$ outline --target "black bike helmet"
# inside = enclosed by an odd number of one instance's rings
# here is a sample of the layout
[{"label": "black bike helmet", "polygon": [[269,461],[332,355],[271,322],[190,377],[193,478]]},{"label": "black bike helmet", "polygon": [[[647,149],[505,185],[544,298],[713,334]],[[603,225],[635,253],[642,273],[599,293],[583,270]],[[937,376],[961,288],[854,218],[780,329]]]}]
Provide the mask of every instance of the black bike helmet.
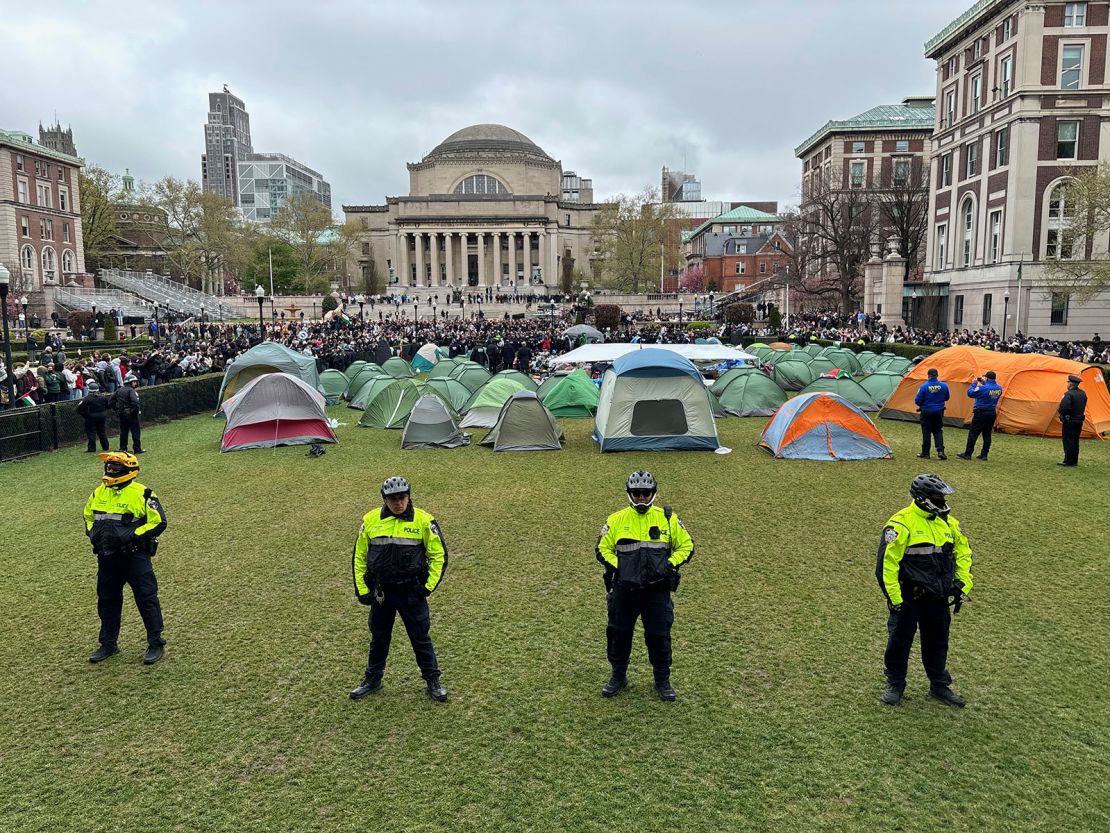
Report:
[{"label": "black bike helmet", "polygon": [[946,500],[947,495],[953,494],[957,491],[936,474],[920,474],[913,479],[910,488],[910,495],[916,505],[924,511],[940,516],[946,516],[950,510]]}]

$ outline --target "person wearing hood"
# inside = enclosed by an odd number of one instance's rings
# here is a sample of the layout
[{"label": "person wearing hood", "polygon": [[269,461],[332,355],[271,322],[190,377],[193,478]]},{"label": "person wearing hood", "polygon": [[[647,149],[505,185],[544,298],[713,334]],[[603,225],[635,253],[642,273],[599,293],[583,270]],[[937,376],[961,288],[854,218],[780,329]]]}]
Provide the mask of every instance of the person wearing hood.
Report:
[{"label": "person wearing hood", "polygon": [[629,476],[626,485],[629,506],[609,516],[602,530],[596,548],[596,557],[603,566],[608,608],[607,653],[611,669],[611,678],[602,688],[602,697],[612,698],[627,686],[627,673],[636,620],[642,619],[645,642],[653,671],[655,689],[660,701],[674,701],[677,695],[670,681],[672,657],[670,630],[674,619],[672,594],[679,586],[679,568],[693,557],[694,545],[686,528],[669,506],[655,506],[657,482],[650,472],[638,469]]}]

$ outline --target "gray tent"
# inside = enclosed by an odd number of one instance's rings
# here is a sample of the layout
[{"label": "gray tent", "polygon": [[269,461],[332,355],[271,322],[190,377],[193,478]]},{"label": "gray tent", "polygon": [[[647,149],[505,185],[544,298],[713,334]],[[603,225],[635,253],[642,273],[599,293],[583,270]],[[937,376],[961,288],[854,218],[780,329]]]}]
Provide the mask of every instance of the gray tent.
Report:
[{"label": "gray tent", "polygon": [[562,450],[563,434],[551,413],[547,410],[534,392],[521,390],[508,399],[502,408],[495,425],[480,444],[492,446],[494,451],[529,451]]},{"label": "gray tent", "polygon": [[439,397],[431,393],[420,398],[414,406],[403,432],[401,449],[441,448],[455,448],[470,444],[470,437],[459,430],[449,409]]}]

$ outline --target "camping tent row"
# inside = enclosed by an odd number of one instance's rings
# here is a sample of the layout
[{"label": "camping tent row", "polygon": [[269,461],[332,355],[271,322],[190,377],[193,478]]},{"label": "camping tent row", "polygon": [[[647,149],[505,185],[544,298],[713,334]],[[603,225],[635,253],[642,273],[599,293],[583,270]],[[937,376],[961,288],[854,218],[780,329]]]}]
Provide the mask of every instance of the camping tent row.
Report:
[{"label": "camping tent row", "polygon": [[937,352],[911,370],[890,396],[879,416],[886,418],[916,421],[918,417],[914,398],[920,385],[926,380],[928,368],[936,368],[940,380],[949,385],[951,397],[946,406],[944,424],[960,426],[971,424],[973,400],[966,395],[968,385],[989,370],[993,370],[1002,389],[994,429],[1006,433],[1053,437],[1061,436],[1061,424],[1056,413],[1060,400],[1067,387],[1067,376],[1073,374],[1081,378],[1080,387],[1088,397],[1081,437],[1093,438],[1110,434],[1110,397],[1103,372],[1099,367],[1041,354],[998,353],[978,347],[954,346]]},{"label": "camping tent row", "polygon": [[427,394],[420,397],[413,406],[403,431],[401,445],[402,449],[456,448],[470,444],[470,436],[459,430],[455,416],[445,402],[436,395]]},{"label": "camping tent row", "polygon": [[233,360],[225,371],[218,398],[220,404],[243,389],[251,380],[263,375],[275,373],[285,373],[302,380],[314,390],[320,390],[320,381],[315,358],[298,352],[278,343],[266,341],[253,347]]},{"label": "camping tent row", "polygon": [[313,443],[336,443],[337,439],[326,416],[324,396],[303,380],[286,373],[266,373],[250,380],[235,394],[223,402],[219,412],[227,418],[221,441],[221,452]]},{"label": "camping tent row", "polygon": [[761,363],[775,365],[782,361],[807,363],[815,371],[814,378],[832,369],[842,369],[856,375],[882,370],[905,373],[913,366],[913,361],[889,352],[878,354],[867,350],[856,353],[848,348],[832,346],[823,347],[813,344],[802,346],[781,345],[782,350],[771,345],[756,343],[744,349],[757,356]]}]

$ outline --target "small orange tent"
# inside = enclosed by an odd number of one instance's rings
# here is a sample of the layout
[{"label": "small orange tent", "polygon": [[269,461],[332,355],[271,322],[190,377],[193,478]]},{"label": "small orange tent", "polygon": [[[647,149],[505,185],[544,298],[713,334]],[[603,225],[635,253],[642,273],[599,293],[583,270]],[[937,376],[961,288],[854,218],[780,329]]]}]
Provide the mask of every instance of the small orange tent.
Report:
[{"label": "small orange tent", "polygon": [[927,378],[928,368],[937,368],[940,380],[949,384],[951,395],[944,418],[945,424],[963,426],[971,423],[973,399],[966,395],[968,385],[989,370],[994,370],[1002,390],[995,429],[1006,433],[1061,437],[1061,424],[1056,415],[1060,401],[1067,388],[1067,376],[1074,373],[1083,379],[1079,387],[1087,393],[1088,401],[1082,437],[1092,438],[1110,433],[1110,394],[1101,368],[1042,354],[999,353],[977,347],[955,346],[937,352],[913,367],[890,397],[880,414],[882,418],[918,421],[914,398],[920,386]]}]

